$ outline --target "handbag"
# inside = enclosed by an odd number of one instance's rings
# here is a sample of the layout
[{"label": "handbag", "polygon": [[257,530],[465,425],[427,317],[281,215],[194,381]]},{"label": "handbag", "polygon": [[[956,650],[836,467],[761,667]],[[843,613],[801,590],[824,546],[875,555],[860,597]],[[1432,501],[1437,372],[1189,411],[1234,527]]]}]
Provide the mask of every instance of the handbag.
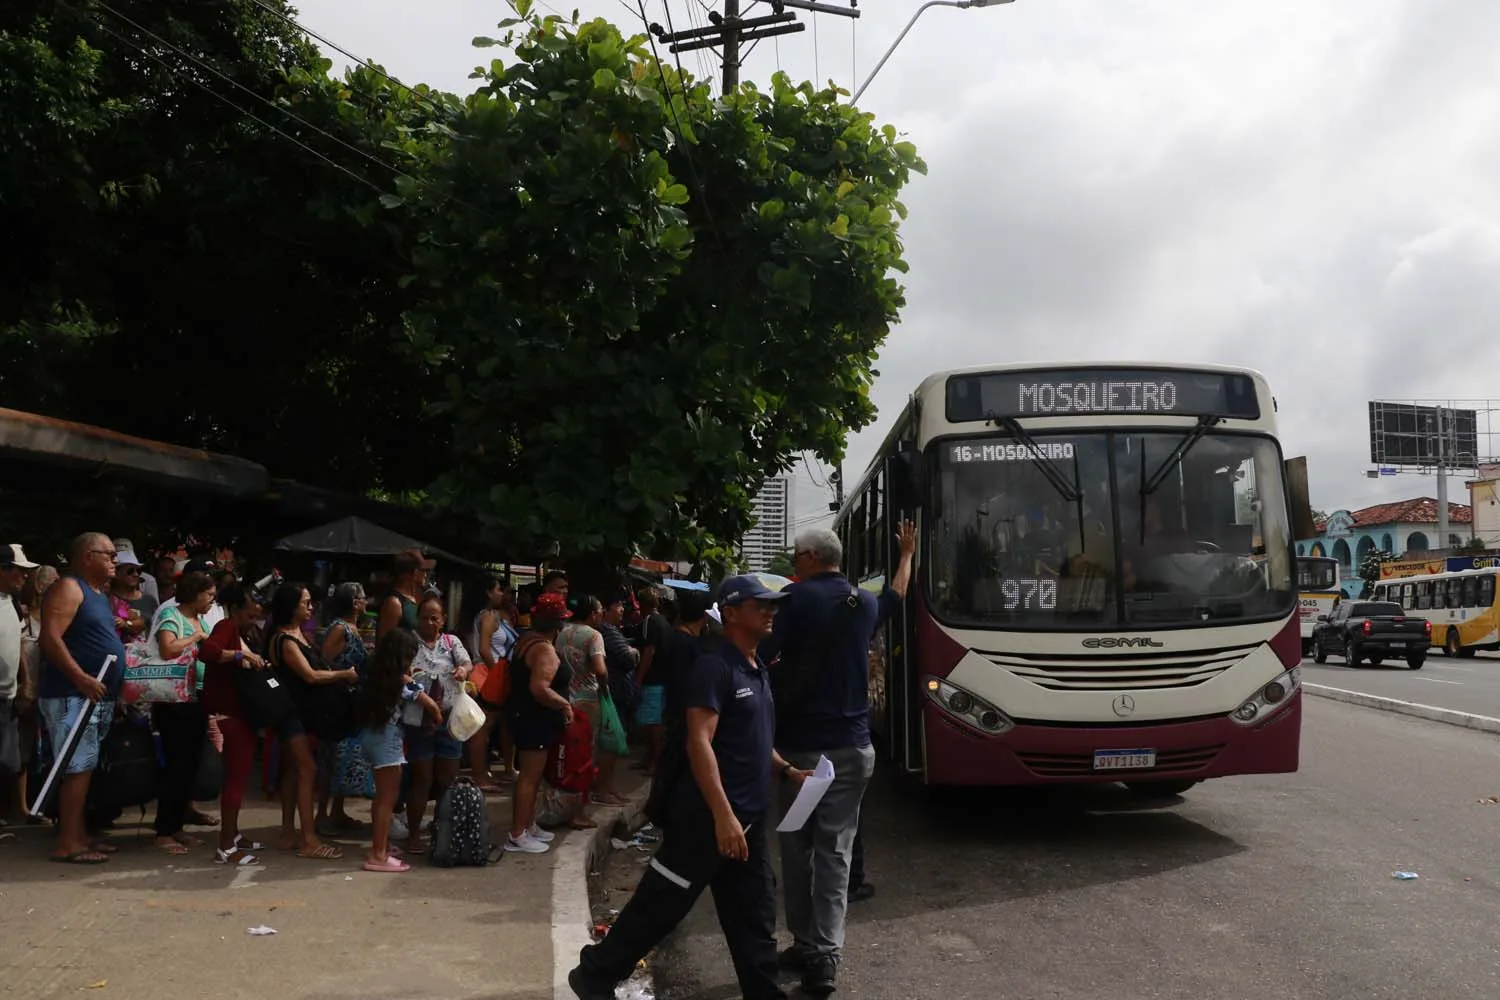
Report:
[{"label": "handbag", "polygon": [[234,668],[230,674],[244,720],[254,729],[265,729],[279,731],[287,720],[295,715],[296,707],[287,690],[269,669]]},{"label": "handbag", "polygon": [[629,752],[627,735],[615,705],[613,696],[609,689],[601,687],[599,693],[599,750],[617,756],[627,756]]},{"label": "handbag", "polygon": [[504,707],[510,691],[510,665],[507,659],[502,658],[497,660],[495,667],[489,670],[483,681],[475,680],[481,699],[488,704],[498,707]]},{"label": "handbag", "polygon": [[132,643],[127,646],[120,699],[124,704],[147,703],[185,703],[195,700],[197,687],[197,650],[193,647],[171,661],[162,657],[154,635],[149,641]]}]

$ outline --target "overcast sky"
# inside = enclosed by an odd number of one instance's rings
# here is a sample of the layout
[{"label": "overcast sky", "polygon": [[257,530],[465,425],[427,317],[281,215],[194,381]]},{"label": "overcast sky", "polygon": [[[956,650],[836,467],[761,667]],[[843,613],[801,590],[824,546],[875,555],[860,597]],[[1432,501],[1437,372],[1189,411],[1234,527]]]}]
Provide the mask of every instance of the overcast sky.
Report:
[{"label": "overcast sky", "polygon": [[[1493,0],[1018,0],[988,9],[929,9],[863,97],[862,106],[909,135],[930,167],[907,191],[908,307],[883,351],[875,394],[882,419],[851,441],[846,477],[853,482],[916,382],[933,369],[990,362],[1094,360],[1207,361],[1258,367],[1278,395],[1286,454],[1309,456],[1313,505],[1330,509],[1434,492],[1432,480],[1409,476],[1368,481],[1367,399],[1500,399],[1500,58],[1500,2]],[[508,13],[499,0],[301,0],[301,22],[404,79],[466,92],[470,70],[486,58],[468,44]],[[808,31],[759,46],[742,75],[764,82],[779,66],[798,77],[851,81],[868,73],[917,4],[864,0],[861,19],[805,15]],[[589,0],[580,9],[635,31],[640,24],[619,0]],[[668,0],[677,29],[703,19],[700,0]],[[802,469],[798,517],[809,515],[826,497]],[[663,0],[651,0],[648,17],[665,23]],[[1481,449],[1500,453],[1500,440],[1486,441],[1481,413]]]}]

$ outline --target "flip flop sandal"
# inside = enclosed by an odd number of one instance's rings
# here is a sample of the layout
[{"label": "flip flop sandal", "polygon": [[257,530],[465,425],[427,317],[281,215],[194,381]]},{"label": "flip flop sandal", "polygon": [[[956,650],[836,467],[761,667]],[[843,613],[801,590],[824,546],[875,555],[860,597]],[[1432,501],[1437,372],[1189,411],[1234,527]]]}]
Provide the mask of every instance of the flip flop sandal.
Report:
[{"label": "flip flop sandal", "polygon": [[186,817],[186,822],[192,825],[206,827],[217,827],[220,823],[220,818],[195,810],[191,810]]},{"label": "flip flop sandal", "polygon": [[312,851],[298,851],[296,856],[303,859],[316,860],[339,860],[343,858],[344,854],[342,850],[329,844],[324,844]]},{"label": "flip flop sandal", "polygon": [[181,832],[172,835],[172,839],[185,848],[192,849],[202,847],[204,843],[203,839]]},{"label": "flip flop sandal", "polygon": [[83,865],[97,865],[106,863],[109,859],[108,855],[90,851],[84,851],[62,856],[49,855],[48,860],[55,863]]},{"label": "flip flop sandal", "polygon": [[251,841],[247,842],[242,834],[237,834],[234,841],[234,847],[238,849],[252,851],[260,851],[266,849],[267,846],[257,841]]},{"label": "flip flop sandal", "polygon": [[216,864],[233,866],[238,868],[261,867],[262,863],[255,855],[235,847],[227,851],[221,850],[216,850]]},{"label": "flip flop sandal", "polygon": [[365,861],[362,866],[365,871],[381,873],[402,873],[410,870],[410,865],[392,856],[388,856],[384,862]]},{"label": "flip flop sandal", "polygon": [[158,849],[171,856],[185,856],[191,853],[188,847],[173,839],[167,844],[154,844]]},{"label": "flip flop sandal", "polygon": [[410,841],[404,849],[405,854],[417,856],[425,855],[428,850],[428,843],[424,841],[418,841],[414,842]]}]

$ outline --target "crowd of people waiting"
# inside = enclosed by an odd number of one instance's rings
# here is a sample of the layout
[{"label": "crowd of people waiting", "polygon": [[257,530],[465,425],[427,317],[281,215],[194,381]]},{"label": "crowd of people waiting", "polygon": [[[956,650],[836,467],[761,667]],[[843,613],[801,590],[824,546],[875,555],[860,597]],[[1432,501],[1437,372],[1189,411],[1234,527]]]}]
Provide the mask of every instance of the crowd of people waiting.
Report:
[{"label": "crowd of people waiting", "polygon": [[[657,590],[571,596],[568,575],[556,570],[516,591],[506,580],[486,579],[452,632],[442,593],[428,581],[436,564],[419,550],[396,555],[389,590],[373,607],[362,583],[345,582],[320,593],[273,575],[253,581],[207,559],[158,558],[149,573],[129,539],[88,532],[74,540],[62,571],[30,561],[20,544],[0,545],[0,776],[0,823],[41,822],[26,812],[56,754],[65,755],[52,809],[58,835],[49,859],[66,864],[103,865],[118,848],[103,833],[122,810],[100,808],[90,782],[112,780],[100,766],[112,726],[136,726],[154,748],[155,847],[170,855],[186,855],[206,845],[186,828],[217,828],[216,862],[241,867],[262,865],[267,847],[244,836],[238,821],[259,758],[267,790],[281,797],[282,819],[277,848],[301,858],[332,862],[344,856],[336,841],[368,832],[365,870],[396,873],[430,849],[426,808],[468,768],[468,778],[489,794],[513,785],[513,821],[502,845],[507,852],[547,853],[557,827],[591,828],[588,805],[619,805],[618,770],[631,754],[623,731],[632,725],[647,734],[647,751],[635,766],[650,772],[660,752],[668,674],[691,664],[697,635],[712,624],[706,594],[667,604],[678,620],[669,622]],[[591,779],[580,792],[547,784],[542,775],[565,733],[587,732]],[[143,698],[126,678],[143,664],[185,664],[179,687]],[[461,695],[472,697],[484,712],[484,725],[463,743],[451,736],[447,720]],[[194,805],[205,752],[219,755],[218,817]],[[344,798],[361,793],[372,800],[369,827],[345,813]],[[67,757],[68,736],[80,717],[87,719]]]}]

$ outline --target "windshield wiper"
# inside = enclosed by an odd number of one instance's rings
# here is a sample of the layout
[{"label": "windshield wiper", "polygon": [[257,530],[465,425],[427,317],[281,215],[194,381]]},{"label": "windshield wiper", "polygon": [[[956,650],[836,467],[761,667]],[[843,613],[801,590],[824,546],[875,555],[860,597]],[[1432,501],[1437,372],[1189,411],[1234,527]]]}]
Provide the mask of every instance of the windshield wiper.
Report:
[{"label": "windshield wiper", "polygon": [[998,417],[992,412],[986,416],[990,422],[1006,430],[1022,444],[1030,453],[1030,457],[1057,492],[1068,502],[1081,502],[1082,494],[1073,483],[1069,482],[1065,475],[1040,448],[1038,444],[1014,417]]},{"label": "windshield wiper", "polygon": [[1188,452],[1207,432],[1210,428],[1223,421],[1224,417],[1214,414],[1206,414],[1199,417],[1196,426],[1188,432],[1150,477],[1142,484],[1140,492],[1143,497],[1151,495],[1165,480],[1170,473],[1185,457]]}]

